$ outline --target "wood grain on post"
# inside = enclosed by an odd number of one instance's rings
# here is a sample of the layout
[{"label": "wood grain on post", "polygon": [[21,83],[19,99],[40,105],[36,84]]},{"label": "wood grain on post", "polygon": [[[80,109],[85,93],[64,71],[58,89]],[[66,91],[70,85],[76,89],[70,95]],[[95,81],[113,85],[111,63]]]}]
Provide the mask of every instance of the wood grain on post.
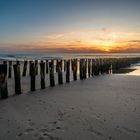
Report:
[{"label": "wood grain on post", "polygon": [[64,73],[66,70],[66,60],[64,60]]},{"label": "wood grain on post", "polygon": [[69,83],[70,81],[70,60],[67,60],[66,63],[66,82]]},{"label": "wood grain on post", "polygon": [[31,74],[31,65],[32,61],[29,61],[29,77]]},{"label": "wood grain on post", "polygon": [[104,59],[100,59],[100,73],[103,74],[104,72],[104,65],[105,67],[104,63]]},{"label": "wood grain on post", "polygon": [[8,94],[7,81],[7,64],[0,64],[0,95],[2,99],[4,99],[8,98]]},{"label": "wood grain on post", "polygon": [[98,69],[100,75],[101,72],[101,59],[98,59]]},{"label": "wood grain on post", "polygon": [[80,59],[80,80],[83,80],[84,78],[84,70],[83,72],[84,66],[84,59]]},{"label": "wood grain on post", "polygon": [[24,61],[23,70],[22,76],[25,77],[26,75],[27,70],[27,66],[28,62],[26,61]]},{"label": "wood grain on post", "polygon": [[41,61],[40,64],[40,68],[41,82],[41,89],[45,89],[45,62]]},{"label": "wood grain on post", "polygon": [[55,82],[54,73],[54,60],[51,60],[51,62],[49,62],[49,66],[50,74],[50,86],[53,87],[55,86]]},{"label": "wood grain on post", "polygon": [[88,69],[87,65],[87,61],[88,63],[87,59],[84,59],[83,64],[83,78],[86,79],[87,77],[87,67]]},{"label": "wood grain on post", "polygon": [[94,75],[94,65],[95,61],[96,60],[92,59],[92,73],[91,71],[92,78]]},{"label": "wood grain on post", "polygon": [[98,65],[98,60],[96,60],[98,59],[94,60],[94,74],[96,77],[99,73],[99,72],[98,68],[99,70]]},{"label": "wood grain on post", "polygon": [[62,66],[62,60],[58,61],[60,60],[57,61],[57,65],[58,77],[58,84],[63,84],[63,79]]},{"label": "wood grain on post", "polygon": [[90,78],[92,74],[91,75],[92,71],[92,60],[90,59],[88,59],[88,77]]},{"label": "wood grain on post", "polygon": [[9,65],[8,74],[8,78],[11,78],[12,76],[12,61],[9,61]]},{"label": "wood grain on post", "polygon": [[47,75],[49,70],[48,69],[48,60],[46,60],[46,73]]},{"label": "wood grain on post", "polygon": [[77,67],[78,69],[77,63],[77,59],[74,59],[72,62],[73,75],[73,80],[76,81],[77,79]]},{"label": "wood grain on post", "polygon": [[14,74],[15,84],[15,93],[16,95],[21,94],[21,85],[20,72],[20,65],[18,64],[14,64],[13,66],[14,70]]},{"label": "wood grain on post", "polygon": [[35,60],[35,74],[38,75],[38,60]]},{"label": "wood grain on post", "polygon": [[31,91],[35,91],[36,89],[35,88],[36,74],[36,66],[34,62],[32,62],[31,65],[31,70],[30,81],[31,85],[30,83],[30,89]]}]

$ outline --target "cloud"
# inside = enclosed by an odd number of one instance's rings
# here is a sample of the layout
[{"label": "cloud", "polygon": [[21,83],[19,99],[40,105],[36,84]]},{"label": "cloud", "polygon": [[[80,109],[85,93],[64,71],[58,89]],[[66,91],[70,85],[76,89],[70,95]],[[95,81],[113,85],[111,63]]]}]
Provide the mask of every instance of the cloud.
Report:
[{"label": "cloud", "polygon": [[57,34],[45,35],[43,35],[40,39],[33,42],[20,44],[0,44],[0,52],[5,52],[3,51],[10,52],[36,52],[40,53],[49,52],[61,53],[68,52],[68,53],[79,52],[86,53],[86,52],[90,53],[98,52],[96,53],[105,52],[140,52],[140,33],[114,32],[106,28],[103,28],[103,29],[87,31],[77,31],[61,33]]},{"label": "cloud", "polygon": [[48,34],[47,39],[49,39],[53,40],[61,38],[65,35],[63,34],[55,34],[53,35],[49,35]]}]

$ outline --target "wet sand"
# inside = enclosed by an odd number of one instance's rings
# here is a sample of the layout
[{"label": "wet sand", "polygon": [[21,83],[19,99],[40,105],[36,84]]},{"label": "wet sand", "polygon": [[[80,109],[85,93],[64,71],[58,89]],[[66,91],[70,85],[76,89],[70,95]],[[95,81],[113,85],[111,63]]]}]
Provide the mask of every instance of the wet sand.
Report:
[{"label": "wet sand", "polygon": [[110,139],[115,140],[140,140],[140,85],[139,87],[140,80],[140,76],[122,75],[105,75],[103,76],[99,76],[89,79],[83,81],[79,81],[73,82],[52,88],[48,87],[47,89],[43,90],[39,90],[33,93],[29,93],[18,96],[13,96],[6,100],[0,100],[0,140],[67,140],[106,140]]}]

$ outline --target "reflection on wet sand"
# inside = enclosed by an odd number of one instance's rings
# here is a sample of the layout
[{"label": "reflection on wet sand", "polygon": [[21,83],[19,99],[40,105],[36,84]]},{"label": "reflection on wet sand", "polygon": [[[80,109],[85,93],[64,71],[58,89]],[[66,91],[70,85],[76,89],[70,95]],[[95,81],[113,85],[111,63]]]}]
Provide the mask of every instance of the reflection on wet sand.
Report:
[{"label": "reflection on wet sand", "polygon": [[135,69],[135,70],[129,73],[126,74],[128,75],[139,75],[140,77],[140,66],[134,66],[131,68]]},{"label": "reflection on wet sand", "polygon": [[139,75],[140,77],[140,63],[137,63],[137,64],[130,66],[132,67],[120,69],[113,74],[119,74],[132,75]]}]

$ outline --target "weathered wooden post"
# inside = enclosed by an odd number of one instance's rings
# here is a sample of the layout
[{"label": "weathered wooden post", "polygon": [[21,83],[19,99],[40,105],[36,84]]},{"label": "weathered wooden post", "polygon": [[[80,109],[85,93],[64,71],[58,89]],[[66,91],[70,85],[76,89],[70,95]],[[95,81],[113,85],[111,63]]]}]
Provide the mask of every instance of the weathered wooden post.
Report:
[{"label": "weathered wooden post", "polygon": [[83,71],[84,65],[83,67],[84,63],[83,65],[84,61],[84,59],[80,59],[80,80],[83,80],[84,79],[84,75]]},{"label": "weathered wooden post", "polygon": [[4,59],[3,64],[7,64],[7,60],[6,62]]},{"label": "weathered wooden post", "polygon": [[98,74],[98,64],[96,63],[98,63],[97,60],[98,59],[95,59],[94,66],[94,75],[97,76]]},{"label": "weathered wooden post", "polygon": [[20,65],[20,61],[16,60],[18,61],[16,61],[17,65]]},{"label": "weathered wooden post", "polygon": [[49,66],[50,74],[50,86],[53,87],[55,86],[55,82],[54,73],[54,60],[51,60],[51,62],[49,62]]},{"label": "weathered wooden post", "polygon": [[20,72],[20,64],[18,63],[19,64],[14,64],[13,66],[14,70],[14,74],[15,84],[15,93],[16,95],[21,94],[21,85]]},{"label": "weathered wooden post", "polygon": [[90,78],[92,74],[92,59],[88,59],[88,77]]},{"label": "weathered wooden post", "polygon": [[29,61],[29,77],[31,74],[31,65],[32,61]]},{"label": "weathered wooden post", "polygon": [[40,64],[40,68],[41,82],[41,89],[45,89],[45,62],[41,61]]},{"label": "weathered wooden post", "polygon": [[59,62],[59,60],[56,60],[56,74],[58,72]]},{"label": "weathered wooden post", "polygon": [[66,82],[69,83],[70,81],[70,60],[67,60],[66,63]]},{"label": "weathered wooden post", "polygon": [[88,62],[87,59],[84,59],[83,66],[83,78],[86,79],[87,78],[87,74],[88,64],[87,66]]},{"label": "weathered wooden post", "polygon": [[77,59],[75,59],[72,61],[73,73],[73,80],[76,81],[77,79]]},{"label": "weathered wooden post", "polygon": [[31,65],[31,70],[30,81],[31,79],[30,89],[31,91],[35,91],[35,87],[36,73],[36,66],[34,62],[32,62]]},{"label": "weathered wooden post", "polygon": [[25,77],[26,76],[27,68],[28,61],[24,61],[23,70],[22,76]]},{"label": "weathered wooden post", "polygon": [[46,74],[48,74],[48,60],[46,60]]},{"label": "weathered wooden post", "polygon": [[62,67],[62,60],[58,61],[60,60],[57,61],[57,65],[58,77],[58,82],[59,84],[63,84],[63,80]]},{"label": "weathered wooden post", "polygon": [[108,60],[107,65],[107,70],[108,74],[112,74],[112,65],[110,60]]},{"label": "weathered wooden post", "polygon": [[95,61],[96,60],[92,59],[92,73],[91,71],[92,78],[94,75],[94,65]]},{"label": "weathered wooden post", "polygon": [[4,99],[8,98],[8,94],[7,81],[7,64],[0,64],[0,95],[2,99]]},{"label": "weathered wooden post", "polygon": [[12,76],[12,61],[9,61],[9,65],[8,74],[8,78],[11,78]]},{"label": "weathered wooden post", "polygon": [[38,75],[38,60],[35,60],[35,74]]},{"label": "weathered wooden post", "polygon": [[105,67],[104,63],[104,59],[100,59],[100,73],[103,74],[104,72],[104,65]]},{"label": "weathered wooden post", "polygon": [[64,60],[64,73],[66,70],[66,60]]}]

